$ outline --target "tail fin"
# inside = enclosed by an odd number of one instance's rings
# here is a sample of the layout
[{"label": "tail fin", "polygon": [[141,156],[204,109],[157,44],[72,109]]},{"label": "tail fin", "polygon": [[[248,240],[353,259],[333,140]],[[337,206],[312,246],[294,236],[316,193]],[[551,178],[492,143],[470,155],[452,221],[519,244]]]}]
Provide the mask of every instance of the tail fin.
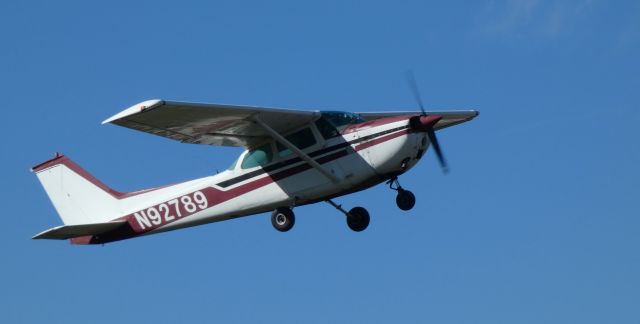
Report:
[{"label": "tail fin", "polygon": [[57,153],[55,157],[32,168],[45,190],[62,220],[65,225],[91,224],[108,222],[119,216],[121,211],[118,198],[125,194],[113,190],[87,172],[64,155]]}]

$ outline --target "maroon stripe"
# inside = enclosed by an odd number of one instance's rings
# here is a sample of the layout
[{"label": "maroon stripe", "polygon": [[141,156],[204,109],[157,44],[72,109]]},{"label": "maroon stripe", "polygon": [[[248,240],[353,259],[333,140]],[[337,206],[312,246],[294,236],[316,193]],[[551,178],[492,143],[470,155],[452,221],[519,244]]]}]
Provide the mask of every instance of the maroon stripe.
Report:
[{"label": "maroon stripe", "polygon": [[[222,191],[212,187],[208,187],[198,191],[203,193],[207,199],[208,204],[207,208],[213,207],[229,200],[240,196],[269,184],[286,178],[305,171],[312,168],[308,163],[304,163],[281,171],[238,186],[230,190]],[[78,237],[70,240],[73,244],[100,244],[130,238],[168,224],[191,215],[183,211],[184,215],[180,218],[176,217],[171,221],[162,223],[156,226],[141,229],[133,213],[119,218],[119,220],[127,220],[132,230],[121,235],[111,235],[108,240],[102,240],[97,237],[91,236]],[[355,150],[359,151],[404,135],[408,134],[411,130],[405,129],[389,134],[355,146]],[[348,155],[350,153],[346,150],[342,150],[317,159],[316,160],[319,164],[324,164]],[[192,192],[187,195],[192,195],[196,192]]]},{"label": "maroon stripe", "polygon": [[370,147],[387,141],[407,134],[409,133],[409,129],[405,129],[394,133],[376,138],[372,140],[355,146],[355,150],[358,151],[365,149]]},{"label": "maroon stripe", "polygon": [[[222,191],[212,187],[207,187],[199,191],[203,193],[207,200],[207,208],[210,208],[272,183],[305,171],[311,169],[310,164],[304,163],[299,165],[255,180],[226,191]],[[135,218],[135,212],[119,218],[117,220],[127,220],[132,231],[122,237],[118,237],[117,240],[128,238],[153,230],[189,216],[202,210],[198,210],[193,213],[189,213],[185,210],[181,208],[181,217],[176,216],[170,221],[165,221],[160,224],[147,227],[143,229]],[[348,155],[347,149],[325,156],[316,160],[319,164],[324,164]],[[93,244],[106,243],[90,235],[71,239],[72,244]],[[156,207],[162,204],[167,204],[167,201],[162,203],[148,207],[142,210],[146,210],[152,207]],[[195,192],[187,194],[181,196],[193,195]]]},{"label": "maroon stripe", "polygon": [[[302,164],[247,183],[226,191],[222,191],[212,187],[209,187],[199,190],[206,196],[208,203],[207,209],[272,183],[286,178],[310,169],[312,167],[307,163]],[[140,228],[133,213],[119,218],[127,220],[130,226],[130,231],[125,231],[110,235],[106,239],[102,239],[96,236],[86,236],[69,239],[72,244],[101,244],[119,240],[131,238],[178,220],[190,215],[186,215],[179,218],[176,218],[172,221],[161,224],[157,226],[144,229]],[[356,146],[357,151],[365,148],[370,147],[406,134],[410,131],[405,129]],[[320,164],[324,164],[348,155],[350,153],[346,150],[342,150],[320,158],[315,160]],[[193,195],[192,191],[189,195]]]},{"label": "maroon stripe", "polygon": [[[226,191],[222,191],[212,187],[208,187],[200,190],[205,196],[208,202],[207,208],[210,208],[277,181],[302,172],[312,168],[306,163],[261,178],[247,183]],[[116,220],[127,220],[132,231],[119,236],[113,237],[107,241],[103,241],[97,236],[84,236],[70,239],[71,244],[100,244],[108,242],[130,238],[155,229],[191,215],[186,213],[181,209],[183,216],[179,218],[175,217],[172,221],[162,223],[156,226],[153,226],[142,229],[135,217],[134,213],[119,218]],[[340,151],[317,160],[320,163],[326,163],[348,154],[346,150]],[[156,205],[149,207],[155,207]]]},{"label": "maroon stripe", "polygon": [[368,128],[376,127],[404,120],[408,120],[413,116],[409,115],[402,115],[398,116],[386,117],[372,120],[357,124],[350,125],[341,132],[342,135],[346,134],[351,133],[362,130]]}]

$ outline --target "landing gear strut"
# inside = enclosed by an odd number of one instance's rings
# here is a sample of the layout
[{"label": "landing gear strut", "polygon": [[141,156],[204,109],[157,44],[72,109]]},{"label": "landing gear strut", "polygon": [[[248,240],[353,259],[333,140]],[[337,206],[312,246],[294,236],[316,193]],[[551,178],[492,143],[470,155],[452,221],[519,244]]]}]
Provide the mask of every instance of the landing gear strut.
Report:
[{"label": "landing gear strut", "polygon": [[293,212],[290,208],[286,207],[281,207],[274,210],[272,214],[271,219],[272,224],[275,229],[281,232],[285,232],[290,230],[294,226],[295,222],[295,216]]},{"label": "landing gear strut", "polygon": [[410,191],[402,188],[398,181],[397,177],[395,177],[388,181],[389,187],[393,190],[397,190],[396,202],[397,206],[403,211],[407,211],[413,208],[415,205],[416,200],[414,194]]},{"label": "landing gear strut", "polygon": [[331,200],[325,201],[330,204],[344,214],[345,214],[348,227],[352,230],[356,232],[360,232],[366,229],[370,222],[370,217],[368,212],[365,208],[361,207],[354,207],[348,212],[342,208],[342,206],[337,204]]}]

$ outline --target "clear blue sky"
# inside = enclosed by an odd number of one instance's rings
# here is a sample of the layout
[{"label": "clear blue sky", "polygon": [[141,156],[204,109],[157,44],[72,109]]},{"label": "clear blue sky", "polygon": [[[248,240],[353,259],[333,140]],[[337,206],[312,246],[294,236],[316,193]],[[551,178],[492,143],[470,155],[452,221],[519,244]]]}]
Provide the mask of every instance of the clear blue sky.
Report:
[{"label": "clear blue sky", "polygon": [[[379,2],[319,1],[261,1],[173,2],[1,1],[0,6],[0,83],[3,117],[2,205],[3,233],[0,237],[0,323],[140,322],[301,323],[355,322],[372,323],[640,323],[640,217],[638,210],[640,166],[640,3],[636,1],[593,1],[496,0],[492,1],[399,1]],[[439,136],[453,172],[442,175],[432,153],[400,181],[418,196],[417,208],[407,214],[396,209],[393,192],[381,186],[337,200],[346,206],[364,205],[373,215],[369,229],[359,234],[349,231],[342,216],[325,203],[298,208],[296,228],[285,234],[274,231],[266,214],[100,246],[72,246],[64,241],[30,241],[32,234],[62,224],[30,168],[60,150],[115,189],[128,191],[200,177],[228,167],[240,150],[188,145],[113,126],[100,126],[102,120],[131,105],[150,98],[315,109],[370,110],[417,109],[403,76],[409,67],[417,75],[424,100],[430,109],[476,108],[482,113],[475,121],[443,131]]]}]

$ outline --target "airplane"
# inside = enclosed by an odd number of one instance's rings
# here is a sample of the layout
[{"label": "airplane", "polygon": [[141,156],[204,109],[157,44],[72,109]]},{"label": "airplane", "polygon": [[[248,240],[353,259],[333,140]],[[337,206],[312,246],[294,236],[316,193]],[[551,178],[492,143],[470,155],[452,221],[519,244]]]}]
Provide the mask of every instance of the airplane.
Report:
[{"label": "airplane", "polygon": [[271,225],[280,232],[290,231],[295,223],[294,207],[325,201],[345,215],[348,227],[355,232],[366,230],[371,216],[364,207],[354,207],[347,211],[333,200],[338,197],[360,191],[385,182],[397,192],[396,204],[404,212],[413,208],[416,200],[414,194],[400,185],[398,177],[414,167],[431,145],[443,170],[448,170],[435,132],[471,120],[480,114],[475,110],[445,111],[425,111],[420,101],[420,111],[373,112],[315,111],[170,101],[155,99],[136,104],[105,120],[102,124],[113,124],[190,144],[245,147],[244,151],[228,169],[217,174],[176,184],[131,192],[120,192],[110,188],[63,154],[56,153],[56,157],[32,167],[64,224],[38,233],[33,239],[69,240],[73,244],[101,244],[272,211]]}]

